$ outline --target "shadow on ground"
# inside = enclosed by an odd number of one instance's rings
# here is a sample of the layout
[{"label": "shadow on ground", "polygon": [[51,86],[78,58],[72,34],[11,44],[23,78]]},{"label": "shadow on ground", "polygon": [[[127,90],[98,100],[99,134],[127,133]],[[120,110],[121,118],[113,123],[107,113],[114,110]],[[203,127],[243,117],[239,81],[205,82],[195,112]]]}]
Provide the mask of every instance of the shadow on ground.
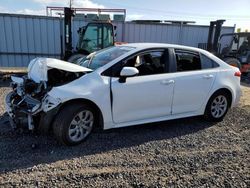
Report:
[{"label": "shadow on ground", "polygon": [[[167,121],[158,123],[154,123],[143,125],[95,132],[84,142],[77,146],[72,147],[62,146],[55,141],[53,135],[45,136],[32,134],[27,132],[19,133],[11,131],[6,115],[3,115],[0,121],[0,146],[1,150],[0,157],[0,174],[6,172],[31,167],[40,164],[49,164],[60,160],[71,159],[77,157],[81,157],[100,153],[140,145],[151,141],[171,139],[176,137],[180,137],[184,135],[191,134],[207,128],[214,124],[203,121],[200,117],[187,118],[171,121]],[[31,148],[32,144],[36,144],[36,148]]]}]

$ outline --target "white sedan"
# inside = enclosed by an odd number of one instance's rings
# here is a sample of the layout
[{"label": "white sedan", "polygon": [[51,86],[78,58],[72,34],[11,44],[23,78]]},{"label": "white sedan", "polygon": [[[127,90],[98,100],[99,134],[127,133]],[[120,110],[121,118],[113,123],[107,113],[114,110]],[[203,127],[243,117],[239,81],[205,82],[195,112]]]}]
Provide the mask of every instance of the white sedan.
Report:
[{"label": "white sedan", "polygon": [[37,58],[31,61],[28,68],[28,75],[21,78],[12,76],[12,82],[13,91],[6,96],[6,109],[10,117],[11,125],[16,128],[24,123],[31,130],[37,129],[43,132],[47,132],[52,129],[57,139],[65,145],[74,145],[80,143],[97,127],[108,129],[186,117],[202,115],[210,121],[222,121],[229,108],[234,106],[239,102],[240,94],[240,70],[229,65],[210,53],[200,49],[178,45],[147,43],[137,43],[111,47],[94,53],[79,61],[80,66],[59,60],[47,58]]}]

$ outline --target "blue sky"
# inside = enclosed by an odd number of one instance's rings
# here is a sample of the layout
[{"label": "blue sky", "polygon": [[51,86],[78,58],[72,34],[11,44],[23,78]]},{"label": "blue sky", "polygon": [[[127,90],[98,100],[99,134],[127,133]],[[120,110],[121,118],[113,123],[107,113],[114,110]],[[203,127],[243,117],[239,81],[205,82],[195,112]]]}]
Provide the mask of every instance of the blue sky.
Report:
[{"label": "blue sky", "polygon": [[[233,26],[235,23],[237,28],[248,29],[250,32],[250,0],[238,0],[234,1],[224,0],[174,0],[170,1],[164,0],[126,0],[73,0],[73,7],[86,7],[90,8],[94,7],[103,8],[125,8],[127,11],[127,20],[136,19],[150,19],[173,20],[188,20],[195,21],[199,24],[209,24],[210,20],[222,19],[226,19],[227,21],[225,25]],[[69,0],[0,0],[0,12],[20,13],[29,14],[45,14],[46,6],[66,6],[69,4]]]}]

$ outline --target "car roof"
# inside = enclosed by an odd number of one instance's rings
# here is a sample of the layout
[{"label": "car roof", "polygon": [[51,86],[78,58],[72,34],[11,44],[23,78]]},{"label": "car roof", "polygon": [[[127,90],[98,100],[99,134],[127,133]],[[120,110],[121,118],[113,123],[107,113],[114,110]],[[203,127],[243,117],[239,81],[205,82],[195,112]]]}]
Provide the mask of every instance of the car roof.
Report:
[{"label": "car roof", "polygon": [[227,64],[213,54],[205,50],[199,48],[187,46],[174,44],[160,43],[128,43],[126,44],[120,45],[123,46],[132,47],[136,49],[132,50],[133,51],[137,51],[150,49],[155,48],[170,48],[186,50],[188,51],[188,50],[196,52],[201,53],[209,57],[218,63],[226,65],[224,64]]},{"label": "car roof", "polygon": [[197,48],[193,47],[186,46],[182,45],[171,44],[163,43],[130,43],[126,44],[122,44],[121,46],[124,46],[133,47],[137,49],[137,50],[139,49],[144,50],[142,49],[155,48],[176,48],[180,49],[189,50],[200,52],[207,54],[208,52],[202,49]]}]

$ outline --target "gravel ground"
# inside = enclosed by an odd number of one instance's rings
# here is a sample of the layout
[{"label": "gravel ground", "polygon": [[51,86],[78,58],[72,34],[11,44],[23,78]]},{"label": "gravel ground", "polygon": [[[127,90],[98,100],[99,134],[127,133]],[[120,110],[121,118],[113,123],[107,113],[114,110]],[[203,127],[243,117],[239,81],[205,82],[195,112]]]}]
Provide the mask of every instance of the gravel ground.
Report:
[{"label": "gravel ground", "polygon": [[[64,187],[68,186],[89,187],[250,187],[250,124],[250,87],[243,87],[243,95],[240,106],[231,110],[223,122],[214,124],[203,121],[200,117],[188,118],[177,120],[98,132],[94,133],[81,145],[73,147],[60,146],[51,136],[36,136],[26,132],[22,133],[11,132],[3,108],[3,97],[9,90],[6,84],[1,83],[0,92],[0,135],[0,187]],[[36,147],[31,146],[36,143]]]}]

